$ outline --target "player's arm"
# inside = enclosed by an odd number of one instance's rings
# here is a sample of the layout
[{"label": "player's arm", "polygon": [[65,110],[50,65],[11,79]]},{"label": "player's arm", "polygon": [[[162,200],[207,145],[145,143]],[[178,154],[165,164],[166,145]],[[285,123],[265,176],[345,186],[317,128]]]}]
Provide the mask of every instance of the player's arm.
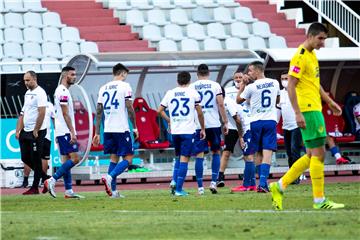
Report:
[{"label": "player's arm", "polygon": [[165,111],[165,109],[166,107],[162,105],[160,105],[157,111],[160,116],[169,124],[170,124],[170,119],[167,115]]},{"label": "player's arm", "polygon": [[98,146],[100,143],[100,131],[101,123],[103,112],[103,104],[101,103],[97,103],[96,114],[95,134],[92,141],[94,146]]},{"label": "player's arm", "polygon": [[239,88],[236,99],[236,102],[239,104],[243,103],[246,99],[245,99],[240,96],[243,92],[245,88],[246,84],[244,81],[241,81],[239,85]]},{"label": "player's arm", "polygon": [[138,129],[137,131],[136,119],[135,110],[134,112],[133,104],[132,100],[130,98],[126,98],[125,100],[125,104],[127,109],[128,115],[133,127],[133,130],[135,137],[136,140],[139,136]]},{"label": "player's arm", "polygon": [[201,139],[205,139],[206,136],[205,131],[205,125],[203,111],[202,113],[202,108],[200,104],[196,104],[198,105],[195,105],[196,113],[197,111],[198,118],[201,128],[200,133],[200,137]]},{"label": "player's arm", "polygon": [[321,85],[320,87],[320,91],[321,99],[326,102],[332,111],[335,116],[340,116],[342,114],[342,110],[340,106],[333,100],[329,97],[329,96],[324,90]]},{"label": "player's arm", "polygon": [[242,137],[244,133],[243,132],[243,128],[242,123],[240,118],[237,114],[233,116],[233,118],[235,121],[239,137]]},{"label": "player's arm", "polygon": [[223,96],[220,94],[219,93],[216,97],[216,101],[218,106],[219,112],[221,116],[222,121],[224,126],[224,134],[226,135],[228,132],[228,121],[225,109]]},{"label": "player's arm", "polygon": [[70,143],[75,143],[77,140],[77,138],[75,134],[75,129],[73,125],[72,124],[71,118],[69,114],[69,109],[67,104],[60,104],[62,112],[63,117],[65,122],[67,126],[70,131],[71,138]]},{"label": "player's arm", "polygon": [[16,139],[19,139],[20,133],[21,131],[24,127],[23,116],[23,112],[21,112],[19,117],[18,118],[16,128]]},{"label": "player's arm", "polygon": [[299,107],[295,89],[296,86],[299,81],[299,79],[293,76],[289,75],[288,84],[288,93],[291,104],[295,113],[297,125],[301,128],[305,128],[306,127],[305,120],[302,113],[301,112]]},{"label": "player's arm", "polygon": [[46,111],[46,106],[41,106],[43,107],[38,107],[38,114],[35,125],[33,132],[34,137],[37,138],[38,136],[38,132],[40,129],[44,120]]}]

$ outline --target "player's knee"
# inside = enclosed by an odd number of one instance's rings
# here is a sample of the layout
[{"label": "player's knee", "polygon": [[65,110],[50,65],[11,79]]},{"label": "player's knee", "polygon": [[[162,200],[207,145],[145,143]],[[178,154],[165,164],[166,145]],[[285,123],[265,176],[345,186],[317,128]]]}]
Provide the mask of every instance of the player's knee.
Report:
[{"label": "player's knee", "polygon": [[222,154],[223,157],[227,159],[226,160],[230,157],[231,152],[228,150],[224,150]]}]

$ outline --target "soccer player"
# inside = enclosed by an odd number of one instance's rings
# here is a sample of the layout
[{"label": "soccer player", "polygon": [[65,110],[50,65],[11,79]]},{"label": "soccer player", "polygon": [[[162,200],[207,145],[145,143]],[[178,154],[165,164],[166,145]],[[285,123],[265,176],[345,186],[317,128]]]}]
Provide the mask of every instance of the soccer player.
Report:
[{"label": "soccer player", "polygon": [[[197,114],[201,128],[199,134],[201,139],[205,139],[205,131],[204,118],[200,104],[201,98],[198,92],[189,87],[191,77],[189,72],[184,71],[177,74],[178,87],[171,90],[167,91],[158,109],[158,113],[168,122],[173,139],[176,155],[178,158],[179,164],[178,169],[174,168],[173,180],[175,180],[176,189],[174,193],[177,196],[185,196],[189,194],[182,189],[185,180],[188,168],[188,164],[192,151],[195,139],[196,124],[195,121],[195,110]],[[165,110],[168,107],[170,116],[166,115]]]},{"label": "soccer player", "polygon": [[277,115],[276,105],[279,101],[280,90],[278,81],[273,79],[265,78],[264,73],[264,67],[262,63],[258,61],[256,61],[249,64],[247,74],[255,82],[246,86],[243,92],[239,91],[236,102],[241,103],[246,101],[250,101],[251,119],[250,127],[251,135],[250,155],[254,155],[256,152],[256,160],[259,166],[259,171],[260,181],[257,190],[259,192],[269,192],[267,180],[270,170],[272,153],[277,150],[277,139],[276,135]]},{"label": "soccer player", "polygon": [[34,171],[34,178],[32,187],[22,194],[25,195],[39,194],[38,186],[40,182],[40,178],[45,178],[48,176],[43,172],[41,159],[44,141],[46,133],[46,124],[44,120],[45,116],[47,100],[47,95],[43,88],[40,87],[37,82],[37,74],[33,71],[27,71],[23,77],[25,85],[28,89],[24,97],[24,105],[19,116],[16,128],[16,138],[19,139],[22,161]]},{"label": "soccer player", "polygon": [[[209,79],[210,72],[208,66],[205,64],[199,64],[197,71],[198,80],[191,84],[189,86],[199,92],[201,99],[201,104],[204,116],[205,122],[206,139],[201,139],[200,134],[200,124],[197,124],[197,127],[195,139],[195,148],[193,154],[196,154],[195,166],[195,170],[198,187],[198,191],[200,195],[204,194],[203,179],[203,168],[204,152],[208,152],[208,142],[210,142],[212,154],[212,174],[210,186],[210,190],[213,194],[217,193],[216,179],[217,181],[220,165],[221,124],[223,127],[224,136],[228,133],[228,121],[225,110],[221,87],[218,83],[210,80]],[[220,122],[219,115],[220,114],[222,122]]]},{"label": "soccer player", "polygon": [[300,176],[306,169],[310,168],[310,174],[312,182],[313,198],[314,202],[313,209],[331,209],[344,208],[344,204],[335,203],[325,198],[324,191],[324,158],[325,152],[326,130],[322,109],[321,98],[327,103],[335,115],[341,115],[341,108],[325,92],[320,84],[320,77],[319,64],[314,49],[319,49],[324,46],[324,42],[327,36],[328,31],[325,26],[320,23],[312,23],[309,28],[307,33],[307,37],[303,44],[301,44],[290,62],[288,89],[289,97],[296,115],[296,121],[301,130],[302,137],[306,148],[306,154],[296,161],[284,176],[277,182],[270,183],[270,188],[272,195],[273,206],[277,210],[283,210],[282,204],[283,194],[288,185]]},{"label": "soccer player", "polygon": [[62,164],[51,178],[45,181],[44,186],[43,193],[49,192],[52,197],[56,198],[55,185],[57,180],[63,177],[65,189],[65,198],[83,198],[81,195],[75,194],[72,188],[71,168],[75,166],[79,162],[78,147],[75,126],[73,102],[69,89],[75,82],[76,78],[76,70],[72,67],[67,66],[62,69],[60,77],[61,83],[56,89],[54,95],[55,121],[55,134],[61,156]]},{"label": "soccer player", "polygon": [[355,133],[356,139],[354,140],[359,141],[360,141],[360,103],[359,103],[355,105],[353,109],[354,119],[355,124],[356,128],[355,127],[356,131]]},{"label": "soccer player", "polygon": [[[128,119],[129,118],[134,128],[135,140],[138,136],[138,133],[136,125],[135,114],[132,101],[132,90],[130,84],[125,82],[129,71],[125,66],[118,62],[113,68],[113,80],[102,86],[99,91],[96,114],[96,126],[95,135],[93,139],[93,143],[96,147],[100,142],[100,126],[103,112],[105,116],[104,125],[104,154],[110,154],[111,159],[107,175],[101,179],[105,186],[106,193],[113,198],[118,198],[123,197],[116,189],[116,179],[132,162],[134,151],[130,134]],[[123,157],[123,161],[119,162],[119,156]]]}]

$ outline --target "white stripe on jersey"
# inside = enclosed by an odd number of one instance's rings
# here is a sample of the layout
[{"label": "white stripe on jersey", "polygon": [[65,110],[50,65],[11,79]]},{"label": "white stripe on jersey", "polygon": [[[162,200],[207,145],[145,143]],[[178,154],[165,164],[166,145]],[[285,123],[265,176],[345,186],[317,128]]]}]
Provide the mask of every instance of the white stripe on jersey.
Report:
[{"label": "white stripe on jersey", "polygon": [[196,128],[195,119],[195,115],[198,116],[195,112],[195,105],[200,103],[200,96],[198,92],[188,87],[177,87],[173,89],[168,91],[161,102],[162,107],[168,108],[169,112],[170,119],[171,131],[172,134],[191,134],[195,133]]}]

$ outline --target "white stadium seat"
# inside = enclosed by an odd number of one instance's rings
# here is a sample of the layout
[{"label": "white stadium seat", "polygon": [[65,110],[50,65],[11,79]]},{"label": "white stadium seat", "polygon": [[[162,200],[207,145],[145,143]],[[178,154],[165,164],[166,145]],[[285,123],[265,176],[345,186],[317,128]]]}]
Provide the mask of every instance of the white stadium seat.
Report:
[{"label": "white stadium seat", "polygon": [[[34,64],[28,63],[30,64],[23,64],[22,66],[22,70],[23,72],[30,71],[30,70],[33,71],[37,72],[41,71],[41,65],[39,64]],[[37,62],[41,63],[40,62],[38,59],[34,58],[23,58],[21,62],[23,63],[30,62]]]},{"label": "white stadium seat", "polygon": [[48,57],[57,58],[57,59],[62,58],[62,54],[61,53],[59,44],[58,44],[54,42],[46,42],[42,44],[42,52],[44,57]]},{"label": "white stadium seat", "polygon": [[169,0],[152,0],[152,5],[153,3],[154,7],[157,7],[161,9],[174,9],[175,7],[175,5],[171,3],[173,1]]},{"label": "white stadium seat", "polygon": [[4,15],[2,14],[0,14],[0,29],[1,29],[5,28]]},{"label": "white stadium seat", "polygon": [[42,58],[41,61],[43,63],[45,63],[41,65],[42,70],[45,71],[52,72],[56,72],[60,71],[60,65],[58,64],[50,64],[45,62],[52,62],[59,61],[55,58],[51,58],[47,57],[48,58]]},{"label": "white stadium seat", "polygon": [[250,9],[246,7],[238,7],[240,8],[235,8],[234,13],[235,19],[247,23],[252,23],[258,21],[256,18],[253,18],[252,13]]},{"label": "white stadium seat", "polygon": [[192,39],[183,39],[181,42],[181,51],[199,51],[200,49],[199,44],[196,40]]},{"label": "white stadium seat", "polygon": [[136,10],[130,10],[126,12],[126,23],[129,24],[133,25],[135,27],[140,27],[146,25],[142,11]]},{"label": "white stadium seat", "polygon": [[248,38],[248,49],[255,50],[267,49],[266,48],[266,44],[264,39],[258,36],[252,36]]},{"label": "white stadium seat", "polygon": [[269,24],[265,22],[259,21],[254,23],[253,23],[252,27],[253,33],[254,35],[259,36],[263,38],[268,38],[273,35],[271,32]]},{"label": "white stadium seat", "polygon": [[214,14],[214,18],[216,22],[218,22],[226,24],[236,22],[234,21],[236,20],[232,19],[230,10],[228,8],[222,7],[217,7],[219,8],[215,8],[213,14]]},{"label": "white stadium seat", "polygon": [[225,38],[231,37],[225,33],[225,29],[223,25],[220,23],[211,23],[207,25],[207,35],[212,38],[223,39],[227,39]]},{"label": "white stadium seat", "polygon": [[1,44],[0,45],[0,60],[4,57],[3,48]]},{"label": "white stadium seat", "polygon": [[79,45],[75,42],[63,42],[61,45],[61,50],[63,57],[71,57],[80,53]]},{"label": "white stadium seat", "polygon": [[287,46],[285,38],[281,36],[271,36],[269,39],[269,48],[287,48]]},{"label": "white stadium seat", "polygon": [[178,50],[177,47],[176,43],[172,40],[164,39],[166,40],[161,40],[159,43],[158,47],[159,51],[163,52],[164,51],[176,51]]},{"label": "white stadium seat", "polygon": [[62,43],[63,42],[62,39],[61,34],[59,29],[55,27],[45,27],[42,32],[43,34],[43,41],[48,42]]},{"label": "white stadium seat", "polygon": [[143,28],[142,33],[143,31],[142,35],[143,39],[146,39],[155,42],[157,42],[163,39],[161,32],[159,27],[155,25],[145,25]]},{"label": "white stadium seat", "polygon": [[242,22],[234,22],[236,23],[232,23],[230,27],[231,31],[231,35],[235,37],[237,37],[245,39],[249,38],[251,35],[248,28],[247,24],[246,24]]},{"label": "white stadium seat", "polygon": [[228,50],[235,50],[244,49],[243,41],[241,39],[233,37],[229,38],[228,37],[225,41],[225,48]]},{"label": "white stadium seat", "polygon": [[209,51],[214,51],[214,50],[218,51],[223,50],[220,40],[212,38],[208,38],[204,40],[204,50]]},{"label": "white stadium seat", "polygon": [[[20,66],[19,64],[13,64],[11,65],[3,65],[2,67],[2,71],[5,72],[19,72],[21,71]],[[2,58],[2,63],[18,63],[19,61],[18,59],[12,58],[4,58],[3,60]]]},{"label": "white stadium seat", "polygon": [[217,0],[217,2],[218,4],[229,8],[230,7],[238,7],[241,5],[233,0]]},{"label": "white stadium seat", "polygon": [[218,7],[218,5],[216,1],[217,0],[195,0],[195,3],[198,5],[202,6],[206,8],[213,8]]},{"label": "white stadium seat", "polygon": [[28,12],[23,15],[23,19],[25,27],[33,27],[42,28],[43,26],[42,17],[40,13]]},{"label": "white stadium seat", "polygon": [[76,42],[81,42],[82,40],[80,38],[80,34],[78,29],[74,27],[65,27],[61,29],[61,33],[62,39],[63,41]]},{"label": "white stadium seat", "polygon": [[4,51],[4,57],[8,58],[12,58],[21,59],[23,56],[22,48],[20,44],[18,43],[11,42],[7,42],[3,45]]},{"label": "white stadium seat", "polygon": [[24,8],[31,11],[32,12],[40,12],[38,13],[46,12],[47,10],[47,9],[42,7],[41,0],[24,0]]},{"label": "white stadium seat", "polygon": [[173,0],[175,5],[181,8],[185,8],[183,9],[190,8],[194,8],[197,6],[191,2],[193,1],[191,0]]},{"label": "white stadium seat", "polygon": [[22,28],[24,27],[22,14],[16,13],[8,13],[4,15],[5,25],[7,27],[11,27]]},{"label": "white stadium seat", "polygon": [[29,42],[23,44],[23,49],[24,57],[35,58],[39,59],[43,57],[41,47],[39,43]]},{"label": "white stadium seat", "polygon": [[169,22],[167,21],[163,10],[156,9],[152,9],[147,12],[147,22],[150,24],[154,24],[159,26],[163,26],[167,24],[169,24]]},{"label": "white stadium seat", "polygon": [[4,0],[4,5],[5,9],[11,12],[25,13],[28,10],[23,7],[23,1],[21,0]]},{"label": "white stadium seat", "polygon": [[197,23],[193,23],[186,26],[187,37],[198,40],[203,40],[207,38],[207,37],[205,33],[204,28],[203,26]]},{"label": "white stadium seat", "polygon": [[13,27],[9,28],[5,28],[4,31],[4,36],[5,42],[9,42],[22,43],[24,42],[23,37],[23,35],[22,30],[21,30],[17,28],[12,28]]},{"label": "white stadium seat", "polygon": [[214,22],[214,20],[210,15],[208,10],[203,7],[199,6],[198,7],[192,10],[192,21],[195,22],[202,24],[205,24]]},{"label": "white stadium seat", "polygon": [[132,8],[136,8],[142,10],[146,10],[153,9],[153,6],[148,3],[148,0],[129,0],[130,5]]},{"label": "white stadium seat", "polygon": [[42,16],[43,21],[42,21],[44,26],[47,26],[60,28],[65,27],[65,25],[61,23],[60,15],[58,13],[52,12],[45,12],[47,13],[43,13]]},{"label": "white stadium seat", "polygon": [[4,43],[4,39],[3,30],[0,29],[0,44],[3,44]]},{"label": "white stadium seat", "polygon": [[27,42],[33,42],[42,43],[43,41],[42,35],[42,31],[38,28],[32,27],[28,27],[23,30],[24,41]]},{"label": "white stadium seat", "polygon": [[192,23],[192,21],[189,21],[186,11],[182,9],[177,8],[175,9],[170,10],[170,21],[175,24],[182,25],[186,25]]},{"label": "white stadium seat", "polygon": [[98,53],[99,51],[98,46],[95,42],[87,41],[85,42],[81,42],[80,45],[80,52],[83,53]]},{"label": "white stadium seat", "polygon": [[182,29],[179,25],[173,24],[169,24],[164,27],[164,34],[165,38],[170,39],[176,41],[180,41],[185,38],[184,37],[182,30]]}]

